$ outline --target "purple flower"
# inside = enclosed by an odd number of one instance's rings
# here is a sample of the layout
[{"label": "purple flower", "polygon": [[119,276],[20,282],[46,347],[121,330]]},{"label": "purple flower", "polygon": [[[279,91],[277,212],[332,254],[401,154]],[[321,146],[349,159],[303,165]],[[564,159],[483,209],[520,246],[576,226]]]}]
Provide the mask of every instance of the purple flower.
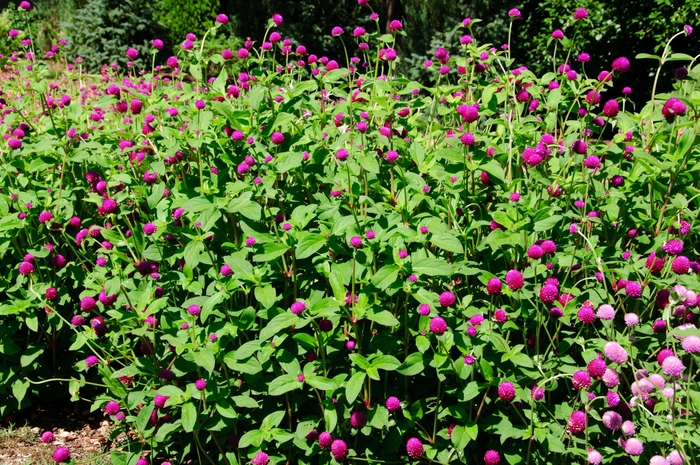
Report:
[{"label": "purple flower", "polygon": [[392,31],[401,30],[403,27],[402,23],[400,21],[396,20],[392,20],[389,25],[389,29]]},{"label": "purple flower", "polygon": [[510,289],[515,291],[523,287],[524,283],[524,279],[521,273],[517,270],[511,270],[506,273],[505,281]]},{"label": "purple flower", "polygon": [[498,295],[501,293],[502,289],[502,283],[500,279],[495,277],[489,280],[486,287],[486,290],[489,295]]},{"label": "purple flower", "polygon": [[572,383],[574,388],[579,389],[588,389],[590,386],[591,380],[590,376],[588,372],[583,370],[577,370],[573,375]]},{"label": "purple flower", "polygon": [[442,307],[448,307],[453,306],[456,300],[455,295],[448,291],[444,291],[439,297],[439,302]]},{"label": "purple flower", "polygon": [[331,449],[331,453],[336,461],[342,461],[346,459],[348,453],[348,449],[347,445],[343,439],[337,439],[332,442],[330,449]]},{"label": "purple flower", "polygon": [[303,312],[306,308],[306,303],[302,301],[298,301],[291,304],[290,311],[294,314],[299,314]]},{"label": "purple flower", "polygon": [[430,322],[429,328],[431,332],[437,335],[443,334],[447,329],[447,323],[442,317],[436,316]]},{"label": "purple flower", "polygon": [[541,400],[544,396],[544,390],[536,385],[531,388],[531,396],[533,400],[537,401]]},{"label": "purple flower", "polygon": [[641,455],[643,451],[643,443],[637,438],[629,438],[625,444],[625,450],[629,455],[636,456]]},{"label": "purple flower", "polygon": [[499,398],[504,402],[508,402],[512,401],[516,393],[515,388],[513,384],[507,381],[503,381],[498,387],[498,390],[497,390]]},{"label": "purple flower", "polygon": [[145,235],[151,235],[155,233],[157,229],[156,225],[151,222],[148,222],[150,223],[146,223],[143,227],[143,231]]},{"label": "purple flower", "polygon": [[553,284],[545,284],[541,289],[539,295],[541,301],[545,303],[553,303],[559,296],[559,291],[557,286]]},{"label": "purple flower", "polygon": [[361,237],[359,236],[352,236],[350,240],[350,245],[355,248],[360,248],[363,246],[363,242]]},{"label": "purple flower", "polygon": [[58,463],[68,462],[70,458],[70,451],[65,447],[61,446],[56,449],[53,453],[53,460]]},{"label": "purple flower", "polygon": [[613,320],[615,315],[615,311],[613,307],[611,305],[605,304],[599,307],[597,311],[597,316],[599,319],[608,320]]},{"label": "purple flower", "polygon": [[573,15],[575,20],[579,20],[587,18],[589,16],[588,11],[584,8],[578,8]]},{"label": "purple flower", "polygon": [[423,454],[423,447],[422,443],[419,438],[415,437],[411,437],[407,442],[406,449],[409,457],[415,459],[420,458]]},{"label": "purple flower", "polygon": [[202,379],[198,379],[200,380],[195,381],[195,388],[200,391],[203,391],[206,387],[206,381]]},{"label": "purple flower", "polygon": [[586,429],[587,422],[587,418],[585,412],[581,411],[574,411],[570,416],[567,422],[567,428],[570,433],[574,434],[578,434],[582,432]]},{"label": "purple flower", "polygon": [[558,29],[554,31],[553,31],[551,35],[553,39],[562,39],[564,38],[564,34],[562,30]]},{"label": "purple flower", "polygon": [[672,376],[677,378],[682,372],[685,368],[682,362],[679,358],[674,355],[670,355],[663,360],[662,367],[662,371],[667,375]]},{"label": "purple flower", "polygon": [[198,316],[201,312],[201,310],[199,306],[197,305],[190,305],[188,308],[188,313],[189,313],[194,316]]},{"label": "purple flower", "polygon": [[217,22],[215,23],[224,24],[222,25],[228,24],[229,20],[229,18],[224,14],[218,14],[215,20]]},{"label": "purple flower", "polygon": [[258,452],[255,456],[250,462],[254,465],[267,465],[269,462],[269,455],[264,452]]},{"label": "purple flower", "polygon": [[393,396],[387,399],[385,403],[386,408],[392,413],[398,411],[401,407],[400,401],[397,397]]},{"label": "purple flower", "polygon": [[500,462],[501,458],[499,454],[496,450],[489,450],[485,453],[484,457],[484,461],[485,465],[498,465]]},{"label": "purple flower", "polygon": [[690,353],[696,353],[700,352],[700,337],[693,335],[685,337],[682,341],[682,345],[683,349]]},{"label": "purple flower", "polygon": [[282,133],[278,132],[274,132],[271,136],[271,140],[274,144],[279,145],[283,143],[284,141],[284,136]]},{"label": "purple flower", "polygon": [[603,113],[606,117],[612,118],[617,116],[620,110],[619,105],[617,101],[613,99],[611,99],[604,104]]},{"label": "purple flower", "polygon": [[521,13],[517,8],[516,10],[515,8],[508,11],[508,15],[510,18],[517,19],[521,19]]},{"label": "purple flower", "polygon": [[42,434],[41,438],[42,442],[46,443],[50,443],[54,441],[55,438],[53,433],[50,431],[46,431]]},{"label": "purple flower", "polygon": [[169,398],[170,397],[162,395],[160,394],[155,395],[154,404],[157,408],[164,408],[166,403]]},{"label": "purple flower", "polygon": [[628,358],[628,353],[619,343],[612,341],[605,343],[604,352],[607,357],[612,361],[620,365],[624,364]]},{"label": "purple flower", "polygon": [[351,414],[350,419],[350,423],[353,428],[357,429],[361,429],[366,423],[366,415],[362,412],[356,411]]},{"label": "purple flower", "polygon": [[343,28],[339,26],[336,26],[332,28],[331,35],[334,36],[338,36],[344,33]]},{"label": "purple flower", "polygon": [[667,120],[671,121],[677,116],[682,116],[686,114],[687,108],[683,102],[676,98],[671,98],[665,102],[662,108],[662,114]]},{"label": "purple flower", "polygon": [[120,410],[121,409],[118,402],[114,401],[110,401],[106,404],[105,409],[105,413],[109,415],[116,415]]},{"label": "purple flower", "polygon": [[331,434],[327,432],[322,432],[318,437],[318,441],[319,445],[322,450],[330,450],[332,445],[333,439]]},{"label": "purple flower", "polygon": [[324,332],[328,332],[332,331],[333,327],[333,325],[331,321],[327,319],[322,319],[318,324],[320,331]]},{"label": "purple flower", "polygon": [[625,286],[625,291],[628,296],[633,297],[637,297],[641,296],[642,290],[641,285],[638,283],[634,281],[628,281]]},{"label": "purple flower", "polygon": [[630,64],[629,60],[625,57],[619,57],[614,60],[611,65],[613,70],[618,72],[620,73],[624,73],[628,72],[630,68]]},{"label": "purple flower", "polygon": [[130,48],[126,51],[126,55],[130,60],[134,60],[138,58],[138,51],[134,48]]}]

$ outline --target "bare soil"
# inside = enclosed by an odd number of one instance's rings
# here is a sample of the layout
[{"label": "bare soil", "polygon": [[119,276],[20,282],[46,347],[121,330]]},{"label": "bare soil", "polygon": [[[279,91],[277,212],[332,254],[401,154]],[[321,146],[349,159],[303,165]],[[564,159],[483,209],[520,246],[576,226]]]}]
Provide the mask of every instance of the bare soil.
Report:
[{"label": "bare soil", "polygon": [[[77,462],[98,464],[109,463],[108,451],[116,446],[109,441],[110,422],[98,411],[90,413],[88,404],[83,402],[72,403],[67,400],[53,405],[35,406],[19,413],[14,418],[6,419],[0,430],[0,465],[53,465],[52,455],[54,450],[61,445],[67,447]],[[41,440],[41,434],[46,431],[51,431],[55,438],[52,443],[44,444]]]}]

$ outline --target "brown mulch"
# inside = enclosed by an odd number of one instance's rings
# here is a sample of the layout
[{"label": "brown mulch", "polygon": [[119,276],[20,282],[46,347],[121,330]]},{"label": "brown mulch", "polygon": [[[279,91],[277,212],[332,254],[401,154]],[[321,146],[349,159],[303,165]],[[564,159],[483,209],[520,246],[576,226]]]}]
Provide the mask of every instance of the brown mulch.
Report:
[{"label": "brown mulch", "polygon": [[[109,432],[112,424],[101,411],[89,412],[89,404],[82,402],[73,403],[67,400],[50,406],[34,406],[17,414],[14,418],[6,419],[0,427],[0,464],[7,465],[27,464],[53,464],[52,453],[59,446],[66,446],[77,461],[88,461],[94,457],[97,463],[108,463],[110,457],[96,458],[106,453],[115,446],[109,440]],[[51,431],[55,437],[54,443],[44,444],[41,440],[41,434],[46,431]]]}]

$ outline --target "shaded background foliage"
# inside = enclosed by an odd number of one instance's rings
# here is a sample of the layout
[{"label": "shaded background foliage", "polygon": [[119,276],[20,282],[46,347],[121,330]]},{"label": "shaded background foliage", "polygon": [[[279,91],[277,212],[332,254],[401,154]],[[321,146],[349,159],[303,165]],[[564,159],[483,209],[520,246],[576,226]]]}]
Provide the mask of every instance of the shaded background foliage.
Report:
[{"label": "shaded background foliage", "polygon": [[[423,70],[422,63],[432,57],[436,47],[455,48],[462,32],[455,34],[455,26],[466,16],[483,20],[474,26],[474,39],[499,46],[507,41],[509,20],[506,12],[514,6],[522,11],[523,19],[513,24],[512,53],[518,63],[525,65],[537,73],[554,68],[551,57],[552,44],[551,31],[562,28],[568,41],[575,38],[579,50],[590,54],[592,60],[583,67],[571,57],[571,65],[578,72],[596,73],[607,68],[613,59],[622,54],[632,59],[637,53],[660,53],[663,43],[686,24],[697,25],[700,0],[641,0],[634,2],[623,0],[529,0],[517,2],[501,0],[371,0],[368,5],[380,15],[378,26],[385,30],[392,19],[400,19],[408,32],[397,44],[403,72],[411,78],[430,83],[431,75]],[[200,38],[218,11],[228,14],[232,21],[208,47],[212,54],[232,45],[229,40],[250,38],[255,41],[262,40],[272,13],[280,13],[286,19],[281,29],[283,36],[305,45],[310,53],[344,60],[343,44],[330,36],[330,29],[338,24],[348,30],[344,39],[351,55],[355,45],[349,34],[351,28],[360,25],[372,31],[375,26],[369,19],[369,9],[358,5],[357,0],[309,0],[302,2],[286,0],[195,0],[184,2],[177,0],[160,0],[153,2],[139,0],[34,0],[31,14],[38,49],[45,50],[61,36],[70,41],[70,55],[85,57],[87,70],[97,71],[103,63],[126,64],[125,46],[134,46],[142,54],[136,66],[149,66],[147,53],[151,39],[161,37],[170,49],[157,54],[157,61],[162,62],[180,47],[186,33],[193,32]],[[633,61],[633,70],[615,83],[617,92],[627,85],[633,88],[633,101],[648,97],[653,80],[654,61]],[[700,51],[700,35],[696,34],[678,44],[675,51],[694,55]],[[578,7],[587,8],[590,14],[587,24],[575,24],[571,14]],[[0,31],[6,35],[12,11],[0,14]],[[675,67],[672,63],[664,68],[663,85],[669,86]],[[15,6],[7,1],[0,1],[0,7],[14,10]],[[12,52],[4,42],[0,51],[5,56]]]}]

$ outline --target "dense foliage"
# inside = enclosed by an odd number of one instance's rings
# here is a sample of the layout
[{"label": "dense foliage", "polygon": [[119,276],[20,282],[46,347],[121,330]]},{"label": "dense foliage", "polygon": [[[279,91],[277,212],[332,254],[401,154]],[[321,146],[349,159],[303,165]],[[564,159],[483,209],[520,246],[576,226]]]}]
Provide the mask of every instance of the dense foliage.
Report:
[{"label": "dense foliage", "polygon": [[[287,19],[272,15],[258,48],[251,41],[220,54],[207,55],[204,42],[227,26],[230,18],[220,13],[213,27],[154,69],[137,61],[150,50],[122,43],[122,60],[137,63],[89,77],[65,57],[63,40],[50,50],[35,50],[21,24],[9,34],[16,49],[3,76],[0,217],[0,416],[65,390],[74,401],[84,398],[113,421],[113,437],[129,432],[119,451],[110,454],[114,464],[205,462],[235,464],[431,461],[442,463],[611,463],[629,459],[655,465],[696,462],[700,447],[695,422],[700,411],[697,240],[699,147],[697,143],[700,68],[693,57],[670,50],[693,35],[690,25],[678,29],[659,55],[616,58],[591,74],[574,64],[540,75],[514,63],[513,43],[495,47],[479,38],[476,19],[464,18],[453,30],[461,46],[437,50],[425,67],[438,84],[429,87],[400,75],[395,44],[406,34],[400,21],[390,22],[388,35],[374,13],[366,29],[335,26],[328,32],[347,48],[348,62],[314,56],[278,32]],[[645,59],[662,69],[683,64],[688,74],[667,93],[653,92],[646,104],[632,108],[620,81]],[[557,54],[576,54],[579,44],[556,31]],[[59,446],[54,453],[55,462],[74,462],[69,449]],[[509,31],[523,19],[520,10],[507,11]],[[587,9],[567,12],[585,30]]]}]

